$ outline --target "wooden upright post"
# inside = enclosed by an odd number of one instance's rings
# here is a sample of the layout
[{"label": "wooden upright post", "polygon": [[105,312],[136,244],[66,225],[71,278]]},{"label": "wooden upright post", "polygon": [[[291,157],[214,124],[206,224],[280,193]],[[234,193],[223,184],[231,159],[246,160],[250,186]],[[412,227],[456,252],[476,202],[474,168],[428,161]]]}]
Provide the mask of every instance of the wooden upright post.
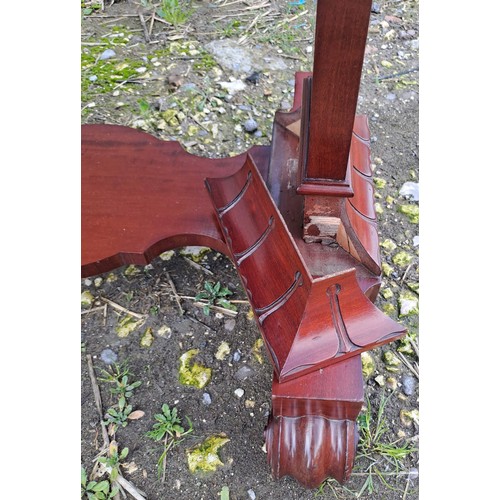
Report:
[{"label": "wooden upright post", "polygon": [[303,108],[301,134],[301,163],[302,181],[297,193],[307,195],[352,196],[353,192],[346,174],[350,146],[355,115],[372,0],[318,0],[317,9],[313,75],[304,87]]}]

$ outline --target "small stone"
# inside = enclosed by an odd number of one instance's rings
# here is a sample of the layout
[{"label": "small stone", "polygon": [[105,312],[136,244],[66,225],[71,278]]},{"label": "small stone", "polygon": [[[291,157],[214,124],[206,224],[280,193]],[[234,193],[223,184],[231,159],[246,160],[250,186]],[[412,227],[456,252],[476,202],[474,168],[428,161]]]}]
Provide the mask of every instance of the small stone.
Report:
[{"label": "small stone", "polygon": [[165,337],[169,338],[171,335],[172,331],[170,327],[166,325],[162,325],[159,329],[158,328],[157,335],[161,337]]},{"label": "small stone", "polygon": [[239,91],[243,90],[247,87],[245,83],[241,80],[234,80],[236,81],[226,82],[218,82],[220,86],[230,94],[233,94]]},{"label": "small stone", "polygon": [[377,14],[379,14],[381,12],[381,8],[379,4],[374,2],[373,1],[371,8],[371,12]]},{"label": "small stone", "polygon": [[202,260],[205,254],[211,251],[210,247],[196,246],[188,246],[180,249],[180,255],[185,256],[198,263]]},{"label": "small stone", "polygon": [[409,469],[408,478],[409,479],[416,479],[419,475],[419,470],[413,467]]},{"label": "small stone", "polygon": [[386,99],[390,101],[392,101],[396,99],[396,95],[394,93],[390,93],[386,95]]},{"label": "small stone", "polygon": [[211,404],[212,402],[212,400],[210,394],[205,392],[202,397],[202,403],[207,406]]},{"label": "small stone", "polygon": [[101,356],[101,359],[105,364],[110,365],[117,362],[118,358],[118,356],[115,352],[110,349],[104,349],[101,353],[100,358]]},{"label": "small stone", "polygon": [[253,135],[255,136],[253,137],[262,137],[263,134],[262,131],[258,130],[256,130]]},{"label": "small stone", "polygon": [[379,375],[374,379],[380,387],[384,387],[385,385],[385,379],[383,375]]},{"label": "small stone", "polygon": [[414,315],[419,315],[419,300],[415,295],[408,291],[404,291],[399,297],[398,299],[400,311],[399,314],[400,317]]},{"label": "small stone", "polygon": [[250,500],[254,500],[256,499],[256,495],[254,491],[252,490],[254,489],[250,489],[248,490],[247,491],[248,495],[250,499]]},{"label": "small stone", "polygon": [[233,353],[233,361],[235,362],[239,362],[241,358],[241,352],[238,350]]},{"label": "small stone", "polygon": [[94,82],[99,78],[95,75],[92,75],[88,77],[89,81]]},{"label": "small stone", "polygon": [[230,352],[230,348],[228,343],[224,341],[219,346],[217,351],[215,355],[215,358],[221,361],[225,359],[228,354],[229,356]]},{"label": "small stone", "polygon": [[241,381],[246,380],[244,379],[248,378],[254,374],[254,370],[248,366],[244,365],[239,368],[235,374],[235,378]]},{"label": "small stone", "polygon": [[397,379],[393,377],[388,377],[386,380],[387,385],[389,389],[394,390],[397,388],[398,382],[397,384]]},{"label": "small stone", "polygon": [[405,427],[410,427],[412,423],[419,425],[419,411],[415,409],[416,410],[406,410],[402,409],[400,412],[400,418],[402,422]]},{"label": "small stone", "polygon": [[100,60],[106,60],[116,56],[116,52],[114,50],[110,49],[107,49],[103,51],[99,57]]},{"label": "small stone", "polygon": [[103,278],[101,277],[99,277],[94,280],[94,286],[95,284],[96,288],[98,288],[102,285],[103,281]]},{"label": "small stone", "polygon": [[244,394],[244,390],[240,388],[239,388],[235,390],[234,393],[238,398],[241,398]]},{"label": "small stone", "polygon": [[224,327],[226,331],[232,332],[234,329],[236,325],[236,320],[232,318],[231,319],[227,319],[224,323]]},{"label": "small stone", "polygon": [[413,395],[416,386],[416,382],[415,378],[409,375],[404,375],[402,379],[402,389],[404,394],[408,396],[409,396]]},{"label": "small stone", "polygon": [[246,120],[243,125],[246,132],[247,132],[251,133],[257,130],[258,126],[257,122],[253,119],[249,118],[251,119]]},{"label": "small stone", "polygon": [[419,183],[410,181],[404,183],[399,192],[400,195],[403,196],[407,197],[416,201],[419,201]]},{"label": "small stone", "polygon": [[413,237],[413,246],[415,247],[419,246],[419,235],[417,235]]}]

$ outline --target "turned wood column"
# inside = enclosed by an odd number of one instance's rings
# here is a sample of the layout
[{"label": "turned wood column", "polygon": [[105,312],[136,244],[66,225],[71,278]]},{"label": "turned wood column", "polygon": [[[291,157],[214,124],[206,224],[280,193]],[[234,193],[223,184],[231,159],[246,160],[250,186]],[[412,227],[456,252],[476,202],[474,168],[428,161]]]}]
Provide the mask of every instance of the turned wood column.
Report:
[{"label": "turned wood column", "polygon": [[346,197],[353,195],[348,175],[347,166],[361,76],[366,40],[371,8],[371,0],[318,0],[317,7],[313,76],[304,82],[303,105],[300,140],[300,169],[302,180],[297,190],[298,194],[306,195]]}]

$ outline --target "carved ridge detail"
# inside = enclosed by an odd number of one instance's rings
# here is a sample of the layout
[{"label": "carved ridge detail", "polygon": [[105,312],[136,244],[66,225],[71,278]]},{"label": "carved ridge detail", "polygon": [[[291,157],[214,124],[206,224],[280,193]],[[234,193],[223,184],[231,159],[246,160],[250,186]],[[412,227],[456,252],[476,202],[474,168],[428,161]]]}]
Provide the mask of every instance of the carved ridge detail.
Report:
[{"label": "carved ridge detail", "polygon": [[295,274],[294,281],[286,291],[279,297],[268,305],[264,307],[255,309],[255,313],[257,314],[260,324],[263,324],[264,320],[270,315],[276,311],[284,305],[292,295],[298,287],[302,285],[303,281],[301,272],[297,271]]},{"label": "carved ridge detail", "polygon": [[339,339],[339,348],[338,353],[346,353],[352,350],[353,344],[350,338],[344,321],[342,315],[339,299],[339,295],[342,287],[337,283],[331,286],[326,290],[330,300],[330,305],[335,331]]},{"label": "carved ridge detail", "polygon": [[[316,415],[306,415],[294,417],[278,416],[271,415],[269,423],[265,430],[265,436],[268,461],[274,478],[278,479],[287,475],[292,476],[307,488],[317,488],[327,477],[332,477],[343,484],[350,476],[352,471],[358,439],[357,425],[355,421],[349,420],[338,420]],[[330,457],[337,457],[333,461]]]},{"label": "carved ridge detail", "polygon": [[248,189],[251,183],[252,179],[252,174],[250,170],[247,175],[247,179],[244,185],[241,190],[234,199],[224,206],[216,209],[220,217],[221,217],[231,210],[241,200]]},{"label": "carved ridge detail", "polygon": [[272,230],[275,226],[275,218],[271,215],[268,222],[268,226],[259,238],[248,248],[244,252],[234,253],[234,257],[237,259],[236,264],[239,266],[243,261],[254,253],[266,239]]}]

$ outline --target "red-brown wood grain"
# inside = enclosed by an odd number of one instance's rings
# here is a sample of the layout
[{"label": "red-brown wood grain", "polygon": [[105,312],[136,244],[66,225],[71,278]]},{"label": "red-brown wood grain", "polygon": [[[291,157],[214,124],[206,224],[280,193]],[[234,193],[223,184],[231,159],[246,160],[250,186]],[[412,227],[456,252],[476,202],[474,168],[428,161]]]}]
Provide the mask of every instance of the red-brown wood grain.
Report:
[{"label": "red-brown wood grain", "polygon": [[318,0],[317,7],[314,59],[310,111],[309,116],[303,117],[309,121],[307,152],[303,169],[303,179],[345,180],[346,171],[358,95],[372,0]]},{"label": "red-brown wood grain", "polygon": [[[146,264],[165,250],[188,245],[208,246],[223,253],[227,251],[212,205],[204,184],[205,177],[226,176],[235,172],[244,164],[247,153],[232,158],[210,159],[188,154],[179,143],[162,141],[144,132],[127,127],[111,125],[84,125],[82,129],[81,198],[81,243],[82,277],[108,271],[125,264]],[[261,146],[250,149],[256,161],[266,175],[270,147]]]},{"label": "red-brown wood grain", "polygon": [[[357,281],[355,268],[346,268],[334,275],[313,279],[283,218],[274,203],[250,154],[240,171],[226,178],[207,179],[207,184],[221,228],[257,319],[258,324],[280,382],[298,377],[401,337],[406,330],[377,309],[364,294]],[[373,204],[373,192],[362,190],[360,196],[369,196]],[[378,246],[378,235],[374,241]]]}]

